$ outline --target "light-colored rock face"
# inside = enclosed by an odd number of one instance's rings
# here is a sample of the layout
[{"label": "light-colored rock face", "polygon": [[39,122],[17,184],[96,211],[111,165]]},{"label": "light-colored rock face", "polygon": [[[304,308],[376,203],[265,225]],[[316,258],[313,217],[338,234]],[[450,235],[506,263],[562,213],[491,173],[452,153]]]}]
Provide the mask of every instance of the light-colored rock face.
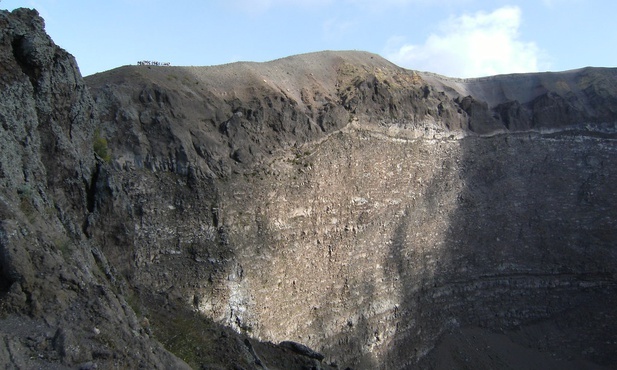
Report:
[{"label": "light-colored rock face", "polygon": [[[384,356],[402,333],[419,329],[413,322],[420,318],[412,314],[409,299],[432,285],[446,259],[445,235],[439,230],[447,230],[462,186],[456,170],[462,158],[458,141],[432,140],[400,140],[350,128],[343,132],[334,134],[316,146],[308,146],[287,157],[278,158],[237,187],[232,187],[223,222],[229,224],[231,244],[238,244],[238,259],[244,268],[244,276],[254,293],[246,311],[251,312],[256,334],[264,339],[279,341],[285,337],[323,348],[326,353],[353,357],[362,354],[374,364],[385,364]],[[437,333],[427,333],[430,342]]]},{"label": "light-colored rock face", "polygon": [[221,219],[244,275],[227,287],[243,299],[230,301],[227,324],[249,329],[260,339],[279,341],[289,337],[365,367],[395,368],[409,366],[429,351],[442,331],[471,324],[501,329],[548,317],[580,304],[582,300],[612,285],[615,271],[612,243],[615,214],[614,165],[615,145],[594,138],[548,137],[530,134],[458,140],[401,140],[350,127],[315,146],[302,147],[295,155],[279,158],[224,191]]},{"label": "light-colored rock face", "polygon": [[[614,294],[615,285],[616,161],[614,114],[599,101],[612,102],[613,94],[597,94],[588,81],[593,75],[597,82],[612,78],[614,71],[583,70],[551,75],[508,76],[466,81],[404,71],[366,54],[325,54],[279,60],[268,64],[229,65],[216,69],[123,69],[108,74],[118,85],[103,86],[104,75],[89,80],[104,114],[105,129],[118,159],[109,179],[110,199],[101,199],[101,224],[117,225],[116,241],[108,237],[106,228],[93,232],[108,245],[108,254],[137,287],[181,301],[206,316],[253,337],[272,342],[292,340],[310,345],[331,359],[360,368],[404,368],[440,366],[431,351],[448,335],[469,326],[510,333],[542,320],[548,324],[580,307],[599,312]],[[613,341],[610,331],[595,328],[561,334],[563,347],[550,350],[605,365],[611,363],[610,349],[597,346]],[[591,336],[579,333],[601,332],[593,342],[597,352],[581,352]],[[128,245],[134,260],[129,260],[114,246]],[[584,319],[572,314],[571,327],[583,328]],[[233,73],[244,76],[240,84]]]},{"label": "light-colored rock face", "polygon": [[[129,199],[137,199],[136,217],[121,222],[136,239],[128,241],[136,258],[126,269],[133,271],[135,282],[161,293],[175,295],[205,315],[259,339],[277,342],[289,339],[305,343],[338,360],[364,368],[402,368],[416,364],[434,347],[441,333],[474,324],[494,330],[511,329],[541,319],[551,319],[587,301],[594,302],[613,289],[615,268],[614,241],[615,204],[614,141],[591,133],[582,135],[525,133],[461,139],[422,137],[381,129],[359,120],[317,141],[274,156],[247,171],[208,183],[163,172],[156,175],[144,170],[121,172],[115,176],[130,178]],[[123,251],[115,258],[124,259]]]}]

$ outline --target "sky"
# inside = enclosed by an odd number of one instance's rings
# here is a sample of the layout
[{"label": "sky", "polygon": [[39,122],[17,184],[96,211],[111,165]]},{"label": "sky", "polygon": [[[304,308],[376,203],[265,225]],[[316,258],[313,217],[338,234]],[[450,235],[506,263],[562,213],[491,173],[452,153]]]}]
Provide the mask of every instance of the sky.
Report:
[{"label": "sky", "polygon": [[462,78],[512,73],[568,70],[588,66],[617,67],[617,1],[609,0],[278,0],[0,0],[0,9],[35,8],[45,18],[46,30],[55,43],[74,55],[84,76],[144,60],[168,62],[172,65],[208,66],[239,61],[266,61],[297,54],[325,50],[360,50],[376,53],[402,67]]}]

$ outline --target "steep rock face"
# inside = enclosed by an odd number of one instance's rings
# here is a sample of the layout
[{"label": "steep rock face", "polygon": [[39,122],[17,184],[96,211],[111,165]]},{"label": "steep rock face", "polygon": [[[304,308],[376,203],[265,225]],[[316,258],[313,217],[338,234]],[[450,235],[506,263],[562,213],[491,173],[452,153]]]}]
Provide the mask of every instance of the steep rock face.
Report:
[{"label": "steep rock face", "polygon": [[72,367],[97,363],[110,367],[120,363],[136,367],[139,363],[154,367],[182,366],[182,362],[176,359],[156,343],[149,340],[126,302],[115,291],[118,287],[110,283],[113,269],[98,248],[87,239],[82,230],[88,222],[88,198],[92,198],[99,169],[92,149],[94,105],[72,56],[55,45],[45,33],[43,21],[34,10],[18,9],[11,13],[0,11],[1,104],[0,203],[0,306],[2,314],[0,329],[0,366],[7,368]]},{"label": "steep rock face", "polygon": [[[596,302],[602,307],[602,296],[614,294],[614,191],[611,184],[616,174],[604,166],[615,161],[615,145],[591,138],[525,136],[454,140],[406,140],[353,131],[339,134],[314,148],[295,165],[293,156],[274,162],[254,177],[229,188],[223,219],[229,226],[230,244],[238,245],[236,254],[243,271],[243,281],[235,289],[244,295],[234,308],[239,320],[265,338],[293,338],[314,346],[327,342],[325,353],[365,353],[367,358],[358,361],[362,368],[379,367],[389,368],[413,366],[414,360],[428,352],[441,332],[470,324],[501,330],[560,314],[587,302]],[[560,176],[551,175],[558,168]]]},{"label": "steep rock face", "polygon": [[[520,337],[536,322],[545,322],[565,346],[542,346],[558,358],[551,366],[595,363],[609,368],[614,362],[614,319],[609,308],[615,293],[615,169],[615,69],[588,69],[551,74],[499,76],[472,80],[460,80],[404,70],[372,54],[353,52],[325,52],[291,57],[263,64],[241,63],[215,67],[125,67],[87,78],[102,112],[102,127],[114,152],[113,170],[105,189],[115,194],[102,204],[99,223],[115,228],[95,231],[131,283],[145,291],[175,299],[213,319],[257,338],[277,342],[292,339],[324,352],[327,362],[336,358],[359,368],[449,367],[436,360],[433,353],[444,353],[442,344],[465,337],[458,328],[476,327]],[[591,312],[606,316],[588,329],[580,316]],[[571,330],[554,328],[560,316],[570,317]],[[525,333],[529,345],[536,345],[538,338]],[[132,261],[121,251],[129,245]],[[464,367],[465,356],[452,361]]]},{"label": "steep rock face", "polygon": [[551,73],[503,75],[474,79],[454,79],[427,73],[420,74],[426,81],[453,98],[464,96],[458,99],[462,107],[467,113],[485,117],[480,121],[491,122],[481,128],[493,132],[503,131],[504,127],[510,132],[533,130],[567,129],[582,124],[595,124],[597,129],[604,126],[610,130],[614,122],[615,113],[615,96],[616,90],[614,82],[617,77],[614,69],[600,68],[585,68],[577,70]]},{"label": "steep rock face", "polygon": [[[112,143],[121,147],[116,160],[124,166],[185,173],[190,170],[201,176],[223,178],[238,169],[245,169],[281,150],[318,140],[358,119],[387,126],[405,127],[406,135],[423,136],[428,132],[462,131],[467,128],[457,112],[458,106],[443,93],[431,94],[431,87],[421,83],[419,76],[407,72],[375,55],[364,53],[337,53],[332,52],[286,58],[266,64],[244,63],[213,67],[197,67],[145,68],[125,67],[88,77],[88,82],[102,108],[103,120],[109,123],[104,129]],[[173,146],[159,145],[169,139],[174,140]],[[121,128],[111,123],[122,122]]]}]

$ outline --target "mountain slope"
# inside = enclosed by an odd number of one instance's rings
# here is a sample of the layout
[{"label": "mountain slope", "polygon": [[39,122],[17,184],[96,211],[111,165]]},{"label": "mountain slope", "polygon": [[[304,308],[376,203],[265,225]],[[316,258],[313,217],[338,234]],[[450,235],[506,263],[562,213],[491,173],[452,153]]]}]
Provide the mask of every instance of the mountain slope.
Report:
[{"label": "mountain slope", "polygon": [[376,55],[355,51],[310,53],[263,63],[239,63],[208,67],[127,66],[81,79],[74,59],[50,40],[36,11],[0,12],[1,46],[0,141],[0,364],[10,368],[345,368],[505,368],[541,365],[547,368],[614,369],[616,334],[614,306],[617,271],[616,112],[615,69],[593,68],[554,73],[524,74],[462,80],[402,69]]},{"label": "mountain slope", "polygon": [[[130,210],[120,225],[139,225],[122,231],[122,242],[130,245],[138,263],[123,266],[139,289],[169,294],[210,318],[260,339],[275,341],[291,339],[319,349],[331,360],[337,359],[362,368],[406,368],[425,360],[443,334],[459,327],[480,326],[489,330],[513,330],[541,319],[550,323],[571,310],[604,310],[614,289],[614,208],[615,112],[614,69],[592,69],[544,74],[527,74],[460,80],[402,69],[375,55],[362,52],[326,52],[300,55],[265,63],[239,63],[210,67],[125,67],[87,78],[102,112],[102,125],[115,154],[115,180],[109,187],[129,196],[114,200],[107,223],[113,224],[122,210]],[[597,329],[566,333],[570,345],[556,352],[577,351],[595,330],[599,343],[611,342],[609,331]],[[600,355],[578,354],[586,360],[610,364],[605,347]]]}]

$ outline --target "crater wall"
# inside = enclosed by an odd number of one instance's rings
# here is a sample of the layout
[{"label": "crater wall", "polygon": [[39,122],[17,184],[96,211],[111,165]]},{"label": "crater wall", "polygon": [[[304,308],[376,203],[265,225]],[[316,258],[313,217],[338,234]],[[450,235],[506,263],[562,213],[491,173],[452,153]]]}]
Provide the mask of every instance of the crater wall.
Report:
[{"label": "crater wall", "polygon": [[517,367],[612,369],[617,362],[616,228],[617,69],[603,68],[462,80],[402,69],[374,54],[350,51],[311,53],[264,63],[240,63],[211,67],[126,66],[82,79],[72,56],[54,44],[44,31],[44,22],[35,11],[0,11],[0,237],[0,365],[9,368],[94,368],[98,367],[299,369],[352,368],[366,369],[461,368],[487,369]]},{"label": "crater wall", "polygon": [[[258,339],[276,342],[293,339],[325,353],[327,361],[337,361],[361,368],[405,368],[441,366],[434,357],[444,340],[473,328],[512,337],[539,322],[554,323],[567,316],[572,330],[556,330],[565,346],[549,346],[558,359],[596,363],[610,368],[613,338],[608,312],[615,287],[615,134],[614,115],[599,102],[611,101],[612,95],[597,95],[590,82],[614,78],[615,71],[589,69],[552,74],[503,76],[467,81],[403,70],[369,53],[323,53],[289,58],[265,64],[239,64],[218,69],[120,69],[107,75],[121,87],[99,85],[105,75],[89,79],[102,107],[111,107],[103,117],[104,127],[119,155],[108,186],[124,191],[127,180],[131,185],[128,197],[112,197],[115,209],[133,210],[121,223],[135,259],[120,261],[133,284],[176,299],[212,319]],[[607,319],[586,328],[580,312],[605,312]],[[133,148],[122,147],[123,137],[142,137]],[[230,70],[242,74],[246,85],[238,85]],[[208,96],[205,106],[196,106],[197,96]],[[120,97],[134,99],[131,105],[116,103]],[[144,112],[158,120],[144,122]],[[142,99],[145,93],[164,98]],[[281,72],[293,68],[295,75]]]},{"label": "crater wall", "polygon": [[539,320],[550,320],[578,307],[614,294],[615,252],[612,246],[615,237],[614,142],[585,136],[523,134],[453,140],[417,139],[405,140],[351,127],[314,146],[307,146],[296,155],[278,159],[228,189],[222,219],[229,231],[230,244],[238,246],[236,257],[243,270],[242,282],[246,296],[230,313],[229,324],[249,328],[260,338],[275,341],[290,337],[350,361],[361,368],[411,368],[432,349],[442,333],[470,325],[496,330],[511,330]]}]

